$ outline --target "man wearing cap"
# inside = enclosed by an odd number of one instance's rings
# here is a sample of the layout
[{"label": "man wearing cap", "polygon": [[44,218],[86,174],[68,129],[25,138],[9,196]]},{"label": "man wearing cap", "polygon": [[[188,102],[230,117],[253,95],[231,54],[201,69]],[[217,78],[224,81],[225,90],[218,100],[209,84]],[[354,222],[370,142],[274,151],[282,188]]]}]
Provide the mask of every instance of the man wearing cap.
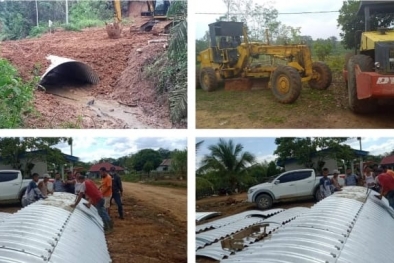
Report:
[{"label": "man wearing cap", "polygon": [[77,196],[77,200],[70,206],[74,208],[78,205],[82,198],[84,194],[89,198],[89,202],[83,204],[87,207],[90,208],[91,205],[94,205],[103,221],[104,227],[104,232],[109,233],[113,228],[113,223],[110,218],[104,206],[105,202],[101,192],[91,180],[87,179],[82,175],[78,175],[80,176],[76,180],[80,183],[79,192]]},{"label": "man wearing cap", "polygon": [[123,209],[121,197],[123,192],[122,183],[120,176],[116,173],[116,170],[114,166],[113,165],[110,169],[110,174],[112,178],[112,197],[115,201],[117,205],[118,210],[119,218],[123,220],[124,219],[123,214]]},{"label": "man wearing cap", "polygon": [[24,195],[22,198],[22,206],[24,207],[28,205],[41,199],[45,199],[46,197],[43,196],[37,185],[37,183],[39,180],[39,176],[37,173],[33,173],[32,178],[32,180],[28,185]]},{"label": "man wearing cap", "polygon": [[112,177],[108,174],[106,169],[105,167],[101,167],[100,169],[100,173],[102,178],[101,184],[99,188],[105,201],[104,207],[106,208],[108,215],[110,215],[110,210],[109,212],[110,204],[110,200],[112,196]]},{"label": "man wearing cap", "polygon": [[323,177],[321,178],[319,183],[321,196],[322,198],[323,199],[331,195],[331,187],[332,187],[330,179],[328,177],[328,168],[324,168],[323,171]]},{"label": "man wearing cap", "polygon": [[333,176],[331,180],[331,182],[334,188],[334,191],[342,191],[342,186],[339,184],[338,179],[339,172],[338,170],[334,170],[333,172]]},{"label": "man wearing cap", "polygon": [[53,194],[53,192],[48,189],[48,182],[50,178],[49,174],[44,174],[44,176],[42,177],[44,177],[43,181],[42,181],[38,183],[38,187],[44,197],[47,197],[49,193],[50,194]]}]

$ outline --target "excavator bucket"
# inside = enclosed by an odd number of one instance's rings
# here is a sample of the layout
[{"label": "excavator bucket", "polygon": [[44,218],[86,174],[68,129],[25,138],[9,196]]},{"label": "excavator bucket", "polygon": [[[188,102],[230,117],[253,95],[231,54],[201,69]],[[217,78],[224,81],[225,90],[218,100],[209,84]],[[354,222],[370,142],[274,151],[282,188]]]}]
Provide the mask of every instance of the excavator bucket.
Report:
[{"label": "excavator bucket", "polygon": [[106,24],[106,30],[109,38],[113,39],[117,39],[121,37],[122,29],[121,24],[116,22],[112,23]]},{"label": "excavator bucket", "polygon": [[237,91],[244,90],[251,90],[253,85],[253,83],[251,79],[247,78],[236,78],[232,79],[226,79],[224,82],[224,89],[227,90]]}]

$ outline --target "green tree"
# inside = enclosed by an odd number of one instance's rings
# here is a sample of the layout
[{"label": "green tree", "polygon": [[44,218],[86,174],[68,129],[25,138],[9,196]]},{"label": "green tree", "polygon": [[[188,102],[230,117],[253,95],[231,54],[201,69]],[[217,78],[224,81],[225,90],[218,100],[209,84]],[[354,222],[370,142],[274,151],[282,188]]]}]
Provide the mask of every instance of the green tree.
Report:
[{"label": "green tree", "polygon": [[333,48],[332,41],[329,39],[320,39],[320,38],[316,40],[313,45],[314,50],[320,61],[325,61],[326,57],[331,54]]},{"label": "green tree", "polygon": [[255,156],[249,152],[243,150],[244,147],[240,144],[234,145],[233,140],[226,141],[223,139],[219,139],[219,142],[215,145],[211,145],[208,147],[210,154],[204,156],[202,160],[202,166],[198,169],[198,173],[200,173],[212,171],[216,174],[224,179],[228,184],[228,185],[234,189],[239,186],[240,178],[245,174],[246,168],[255,162]]},{"label": "green tree", "polygon": [[[52,147],[54,145],[61,142],[66,142],[68,138],[58,137],[49,138],[35,137],[4,137],[0,139],[0,155],[3,161],[3,163],[11,165],[14,169],[18,169],[23,171],[25,176],[29,176],[34,166],[34,161],[45,161],[49,163],[64,163],[64,159],[62,154],[60,150]],[[26,163],[23,167],[21,160],[22,158],[26,159]]]},{"label": "green tree", "polygon": [[[352,49],[356,47],[355,36],[356,31],[360,30],[364,31],[365,27],[365,19],[364,14],[357,16],[357,12],[360,5],[360,1],[348,0],[343,2],[341,9],[339,11],[339,15],[337,20],[338,26],[341,30],[340,36],[343,44],[346,49]],[[394,14],[371,14],[370,19],[371,30],[375,30],[379,27],[387,27],[391,24],[394,19]]]},{"label": "green tree", "polygon": [[154,169],[154,165],[153,162],[149,161],[148,161],[144,164],[143,169],[143,170],[146,174],[147,173],[149,179],[150,176],[150,172]]},{"label": "green tree", "polygon": [[171,168],[175,173],[181,177],[187,177],[187,149],[183,149],[185,150],[176,150],[172,153],[171,164]]},{"label": "green tree", "polygon": [[[276,138],[274,143],[278,146],[274,153],[274,154],[278,155],[278,160],[283,162],[290,158],[294,158],[300,164],[307,168],[313,168],[319,171],[323,168],[325,159],[329,157],[340,159],[349,160],[354,158],[354,156],[350,146],[342,144],[350,138],[346,137],[340,137],[336,138],[330,137],[318,137],[310,138],[312,137],[303,138],[285,137],[283,138]],[[317,167],[314,166],[313,157],[317,158]]]},{"label": "green tree", "polygon": [[154,169],[155,169],[159,166],[162,161],[160,154],[156,151],[152,149],[143,149],[138,152],[131,157],[134,170],[138,171],[142,171],[144,166],[148,161],[152,162],[153,168]]}]

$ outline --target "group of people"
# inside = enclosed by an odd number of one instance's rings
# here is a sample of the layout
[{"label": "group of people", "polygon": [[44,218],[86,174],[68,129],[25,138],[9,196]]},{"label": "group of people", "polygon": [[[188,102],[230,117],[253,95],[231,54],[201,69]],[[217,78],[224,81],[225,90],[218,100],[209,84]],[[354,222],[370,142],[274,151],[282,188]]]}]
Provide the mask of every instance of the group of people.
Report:
[{"label": "group of people", "polygon": [[[389,201],[389,205],[394,209],[394,171],[389,169],[385,166],[381,166],[379,169],[377,164],[365,167],[362,175],[353,174],[351,168],[346,168],[346,174],[344,180],[344,186],[363,186],[371,189],[381,194],[375,196],[380,199],[384,196]],[[328,177],[329,172],[327,168],[324,168],[322,172],[323,177],[321,178],[319,183],[320,191],[321,198],[325,198],[329,196],[333,193],[337,191],[342,191],[343,186],[339,184],[338,179],[339,173],[338,169],[333,171],[333,176],[330,180]]]},{"label": "group of people", "polygon": [[104,224],[104,229],[106,233],[113,231],[113,222],[110,216],[110,207],[112,199],[114,200],[117,205],[119,218],[123,220],[124,219],[122,199],[121,199],[123,191],[122,182],[120,177],[116,172],[115,167],[111,167],[109,172],[105,167],[100,168],[101,182],[100,186],[98,188],[93,181],[86,179],[84,175],[77,173],[73,174],[71,171],[67,172],[67,180],[62,180],[59,173],[55,174],[55,179],[53,183],[53,191],[50,191],[48,187],[49,175],[45,173],[43,181],[39,182],[39,176],[36,172],[32,176],[32,180],[29,184],[22,199],[22,203],[24,207],[41,199],[45,199],[54,192],[67,192],[77,195],[75,203],[70,206],[75,208],[83,198],[88,200],[88,203],[83,204],[90,209],[91,205],[95,206]]}]

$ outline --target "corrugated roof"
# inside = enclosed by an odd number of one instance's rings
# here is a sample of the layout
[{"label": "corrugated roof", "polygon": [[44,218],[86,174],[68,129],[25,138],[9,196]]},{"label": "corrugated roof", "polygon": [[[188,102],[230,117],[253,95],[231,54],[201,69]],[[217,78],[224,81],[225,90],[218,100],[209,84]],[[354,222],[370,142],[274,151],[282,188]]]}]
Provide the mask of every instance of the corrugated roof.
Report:
[{"label": "corrugated roof", "polygon": [[161,166],[170,166],[171,164],[171,159],[164,159],[160,165]]},{"label": "corrugated roof", "polygon": [[9,216],[13,214],[10,213],[2,212],[0,212],[0,222],[4,221],[2,220]]},{"label": "corrugated roof", "polygon": [[75,199],[75,195],[64,193],[54,193],[54,195],[45,200],[38,201],[28,206],[9,216],[5,217],[0,225],[0,262],[26,262],[33,263],[37,262],[66,263],[66,262],[81,263],[93,262],[104,263],[111,262],[103,230],[101,218],[97,215],[97,210],[92,206],[89,210],[82,203],[87,200],[82,200],[75,210],[71,209],[70,204],[74,203]]},{"label": "corrugated roof", "polygon": [[218,216],[222,213],[219,212],[196,212],[196,222],[200,222],[201,221],[206,220],[213,217]]},{"label": "corrugated roof", "polygon": [[390,156],[384,157],[381,162],[380,165],[385,165],[394,164],[394,155],[392,155]]},{"label": "corrugated roof", "polygon": [[58,75],[63,78],[68,78],[86,82],[92,84],[96,84],[100,81],[98,76],[91,67],[87,65],[82,62],[67,58],[51,55],[46,58],[51,61],[51,64],[44,74],[42,75],[40,83],[43,85],[47,79],[52,75]]},{"label": "corrugated roof", "polygon": [[261,262],[263,257],[265,262],[287,262],[291,263],[304,262],[339,262],[344,263],[367,262],[393,263],[394,251],[391,247],[392,234],[394,230],[393,210],[388,207],[388,202],[385,198],[381,201],[374,197],[375,191],[368,191],[362,187],[345,187],[343,191],[324,199],[315,205],[307,212],[275,231],[269,239],[251,244],[248,248],[228,257],[230,258],[222,261],[228,263],[235,262],[254,263]]},{"label": "corrugated roof", "polygon": [[248,217],[254,216],[267,217],[281,212],[285,210],[283,209],[271,209],[269,210],[264,211],[258,210],[253,210],[247,211],[237,214],[223,218],[204,224],[203,224],[196,226],[196,232],[198,233],[205,230],[215,228],[219,228],[238,221],[244,219]]},{"label": "corrugated roof", "polygon": [[112,165],[111,163],[107,162],[102,162],[104,163],[100,163],[92,165],[90,169],[89,168],[89,172],[99,172],[101,167],[105,167],[107,171],[109,171],[111,167],[115,166],[116,171],[124,171],[124,168],[123,168],[119,166]]}]

